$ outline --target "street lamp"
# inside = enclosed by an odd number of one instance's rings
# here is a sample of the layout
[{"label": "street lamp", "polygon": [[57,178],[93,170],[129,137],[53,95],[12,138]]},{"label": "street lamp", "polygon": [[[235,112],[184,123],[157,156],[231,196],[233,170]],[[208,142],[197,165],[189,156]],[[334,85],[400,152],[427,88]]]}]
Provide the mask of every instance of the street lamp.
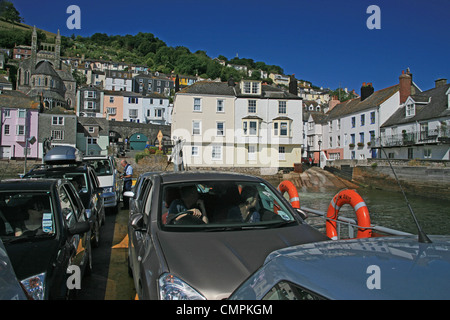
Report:
[{"label": "street lamp", "polygon": [[319,162],[318,164],[320,168],[321,166],[321,146],[322,142],[319,138],[318,142],[319,148]]}]

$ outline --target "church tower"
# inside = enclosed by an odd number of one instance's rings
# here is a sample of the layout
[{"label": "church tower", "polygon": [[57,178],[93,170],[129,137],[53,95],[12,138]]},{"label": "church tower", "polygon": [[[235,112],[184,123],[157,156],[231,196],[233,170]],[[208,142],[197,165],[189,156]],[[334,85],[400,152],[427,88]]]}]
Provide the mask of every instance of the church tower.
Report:
[{"label": "church tower", "polygon": [[57,35],[55,41],[55,57],[54,64],[57,69],[61,69],[61,41],[60,30],[58,29]]},{"label": "church tower", "polygon": [[31,71],[35,71],[34,70],[36,66],[37,58],[37,45],[38,47],[37,40],[37,35],[36,28],[34,25],[32,34],[31,53]]}]

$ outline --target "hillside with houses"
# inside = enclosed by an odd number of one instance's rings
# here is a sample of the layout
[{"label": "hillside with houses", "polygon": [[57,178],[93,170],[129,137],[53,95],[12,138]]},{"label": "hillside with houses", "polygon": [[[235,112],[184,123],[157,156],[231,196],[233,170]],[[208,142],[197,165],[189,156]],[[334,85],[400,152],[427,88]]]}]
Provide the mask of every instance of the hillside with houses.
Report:
[{"label": "hillside with houses", "polygon": [[[448,161],[450,157],[450,86],[445,79],[437,79],[434,88],[421,89],[416,83],[411,70],[399,71],[399,76],[388,88],[377,88],[375,83],[363,82],[359,92],[346,90],[345,99],[339,99],[334,92],[314,86],[309,82],[283,73],[281,68],[238,58],[229,60],[222,56],[208,60],[203,74],[192,74],[189,68],[181,68],[194,56],[207,55],[201,52],[193,54],[180,47],[169,49],[173,61],[183,62],[172,69],[161,65],[157,57],[158,50],[147,56],[149,64],[138,64],[87,54],[96,38],[100,47],[108,41],[126,41],[120,38],[97,35],[88,39],[67,39],[56,32],[54,39],[49,39],[33,27],[28,43],[18,44],[11,48],[0,48],[0,81],[1,133],[0,158],[5,159],[30,157],[39,160],[49,145],[74,145],[86,154],[104,154],[120,148],[139,150],[158,143],[156,135],[162,130],[166,146],[172,147],[178,140],[183,151],[183,162],[190,167],[246,167],[266,169],[290,169],[302,161],[323,166],[329,162],[340,160],[390,159]],[[144,39],[138,47],[146,43],[148,51],[157,44],[164,46],[159,39],[140,34]],[[207,74],[208,66],[220,66],[217,73]],[[75,51],[84,41],[87,52]],[[114,124],[124,123],[128,129]],[[245,62],[242,66],[234,62]]]}]

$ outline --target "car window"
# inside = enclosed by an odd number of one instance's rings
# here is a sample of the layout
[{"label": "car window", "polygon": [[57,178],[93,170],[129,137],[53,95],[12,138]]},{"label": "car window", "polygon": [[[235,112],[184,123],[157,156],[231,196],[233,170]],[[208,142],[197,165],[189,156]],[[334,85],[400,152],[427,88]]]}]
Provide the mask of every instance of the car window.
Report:
[{"label": "car window", "polygon": [[78,193],[83,192],[87,192],[89,188],[88,189],[88,184],[85,173],[81,172],[78,172],[74,173],[63,173],[62,177],[70,181]]},{"label": "car window", "polygon": [[168,230],[175,228],[193,227],[200,229],[223,227],[238,228],[245,227],[272,228],[296,222],[292,214],[292,210],[287,207],[279,192],[271,188],[263,182],[231,181],[200,181],[193,183],[168,184],[163,186],[162,203],[160,211],[162,225],[166,226]]},{"label": "car window", "polygon": [[274,286],[263,298],[263,300],[322,300],[325,299],[321,296],[303,288],[290,282],[285,281],[281,281]]},{"label": "car window", "polygon": [[103,176],[110,175],[114,173],[114,168],[113,168],[109,159],[90,159],[88,160],[84,160],[84,162],[88,163],[94,169],[95,173],[99,176]]},{"label": "car window", "polygon": [[93,171],[89,171],[89,175],[90,179],[91,180],[93,185],[92,186],[94,189],[99,187],[99,184],[98,179]]},{"label": "car window", "polygon": [[40,236],[51,236],[55,234],[56,230],[55,218],[51,200],[50,193],[45,192],[7,191],[9,192],[0,192],[0,235],[4,241],[8,238],[21,237],[34,238]]},{"label": "car window", "polygon": [[67,194],[70,198],[72,204],[75,211],[74,211],[76,215],[77,220],[78,220],[82,219],[81,214],[82,216],[83,209],[80,198],[79,197],[75,192],[76,192],[73,186],[71,186],[67,184],[68,185],[64,185],[65,190]]},{"label": "car window", "polygon": [[141,202],[144,198],[144,194],[145,195],[148,184],[151,183],[150,179],[148,179],[144,178],[140,187],[138,191],[137,198],[137,200],[141,200]]},{"label": "car window", "polygon": [[77,221],[77,217],[76,216],[77,212],[76,208],[72,202],[72,200],[70,196],[67,192],[66,188],[62,187],[59,190],[59,198],[61,206],[63,216],[65,220],[67,227],[70,228],[74,226]]}]

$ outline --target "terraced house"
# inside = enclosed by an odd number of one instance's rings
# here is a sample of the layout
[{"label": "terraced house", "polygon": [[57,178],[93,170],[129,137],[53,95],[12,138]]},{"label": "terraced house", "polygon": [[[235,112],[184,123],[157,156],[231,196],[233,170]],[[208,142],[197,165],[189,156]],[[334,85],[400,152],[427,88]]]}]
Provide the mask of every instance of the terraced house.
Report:
[{"label": "terraced house", "polygon": [[264,85],[261,81],[249,80],[243,80],[237,84],[232,81],[227,83],[202,81],[180,91],[175,96],[172,120],[172,135],[184,141],[183,156],[185,164],[191,167],[242,167],[268,169],[292,168],[294,163],[300,162],[302,138],[302,99],[272,86]]}]

